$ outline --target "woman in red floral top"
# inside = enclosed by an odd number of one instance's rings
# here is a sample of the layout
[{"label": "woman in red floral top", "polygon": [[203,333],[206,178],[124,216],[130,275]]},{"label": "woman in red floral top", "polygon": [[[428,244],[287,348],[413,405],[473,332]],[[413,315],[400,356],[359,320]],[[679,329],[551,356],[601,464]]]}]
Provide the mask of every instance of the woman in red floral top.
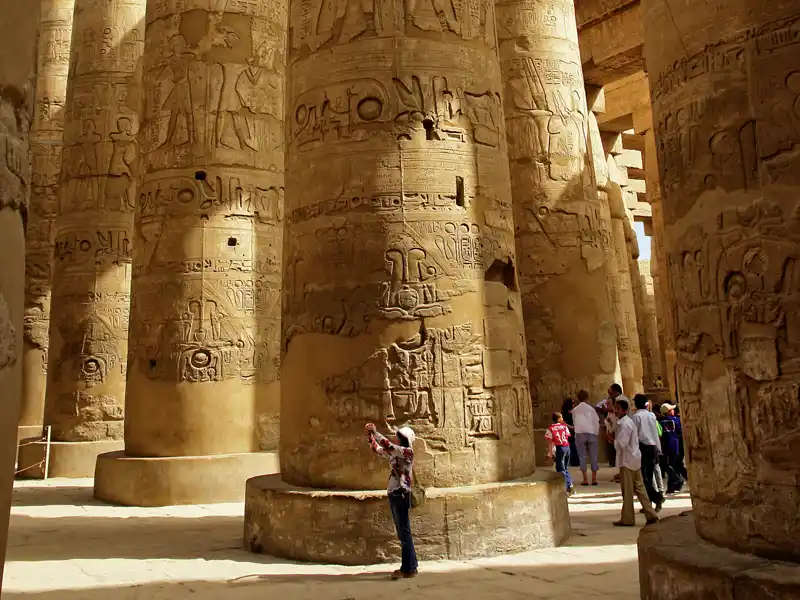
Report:
[{"label": "woman in red floral top", "polygon": [[561,413],[554,412],[552,416],[553,422],[545,433],[545,438],[549,441],[548,458],[555,460],[556,471],[562,473],[565,480],[567,494],[571,495],[574,491],[573,483],[569,472],[570,452],[569,440],[571,433],[568,427],[565,423]]},{"label": "woman in red floral top", "polygon": [[375,424],[369,423],[365,427],[370,445],[375,453],[389,459],[391,469],[387,488],[390,506],[397,533],[401,545],[402,567],[391,575],[393,579],[410,578],[417,574],[418,565],[411,532],[409,513],[410,509],[414,454],[413,449],[415,434],[411,428],[403,427],[396,432],[396,444],[377,432]]}]

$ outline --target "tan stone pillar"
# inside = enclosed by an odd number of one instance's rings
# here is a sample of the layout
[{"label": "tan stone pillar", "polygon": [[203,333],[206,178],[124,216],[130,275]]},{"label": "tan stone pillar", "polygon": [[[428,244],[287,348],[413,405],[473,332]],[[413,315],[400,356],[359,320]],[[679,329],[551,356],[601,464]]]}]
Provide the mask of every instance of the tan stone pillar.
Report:
[{"label": "tan stone pillar", "polygon": [[617,183],[611,182],[608,191],[615,254],[614,258],[616,275],[615,284],[617,306],[615,308],[618,342],[618,351],[623,389],[626,395],[632,398],[633,394],[642,392],[642,369],[636,320],[635,307],[628,253],[628,242],[626,232],[627,219],[621,188]]},{"label": "tan stone pillar", "polygon": [[144,68],[145,117],[142,131],[143,171],[136,221],[124,454],[105,455],[98,463],[95,487],[97,498],[126,504],[157,505],[241,500],[247,477],[277,470],[279,330],[283,209],[283,131],[286,19],[284,2],[176,2],[169,0],[149,0]]},{"label": "tan stone pillar", "polygon": [[611,301],[607,291],[606,248],[609,226],[599,201],[587,158],[588,114],[582,74],[573,1],[505,0],[497,4],[497,23],[504,82],[505,115],[508,134],[520,278],[536,428],[548,426],[551,412],[560,407],[565,394],[585,387],[596,399],[603,398],[614,377],[617,357],[616,331]]},{"label": "tan stone pillar", "polygon": [[633,384],[627,389],[626,393],[635,395],[644,391],[644,373],[640,327],[639,322],[640,303],[639,294],[639,275],[636,263],[639,255],[638,241],[633,227],[634,221],[632,211],[626,207],[625,212],[625,217],[623,221],[625,244],[625,258],[627,262],[628,277],[630,284],[630,308],[627,312],[628,328],[631,339],[630,349],[633,375]]},{"label": "tan stone pillar", "polygon": [[54,224],[58,201],[58,187],[61,163],[64,116],[74,4],[75,0],[41,0],[41,21],[39,29],[34,119],[32,124],[30,138],[32,158],[32,186],[26,231],[26,289],[23,361],[23,392],[18,435],[19,439],[41,435],[46,389],[50,312],[51,276],[55,237]]},{"label": "tan stone pillar", "polygon": [[[99,3],[94,0],[76,0],[73,26],[71,66],[64,121],[63,154],[56,221],[49,354],[44,424],[51,427],[53,443],[49,451],[49,475],[53,477],[91,477],[97,454],[122,447],[125,378],[126,374],[132,231],[138,150],[135,136],[138,128],[140,69],[139,61],[143,45],[145,0],[115,0]],[[20,466],[36,465],[25,472],[31,476],[42,476],[45,453],[45,443],[24,446],[20,450]]]},{"label": "tan stone pillar", "polygon": [[[663,353],[658,334],[656,299],[655,295],[653,278],[651,272],[652,260],[637,260],[641,280],[642,316],[644,336],[647,340],[643,342],[643,360],[647,354],[648,360],[648,365],[645,369],[645,388],[648,393],[652,392],[660,397],[666,388],[665,382],[667,381],[664,371]],[[655,385],[660,379],[661,385]],[[651,237],[651,247],[653,242]]]},{"label": "tan stone pillar", "polygon": [[651,128],[645,132],[645,146],[644,157],[647,197],[651,207],[652,231],[651,271],[653,278],[654,296],[656,305],[657,327],[660,350],[659,359],[669,397],[674,399],[677,390],[676,381],[676,360],[674,328],[671,303],[669,299],[669,272],[667,266],[666,240],[664,233],[664,222],[661,198],[661,188],[654,130]]},{"label": "tan stone pillar", "polygon": [[0,0],[0,114],[0,255],[3,259],[0,268],[0,592],[2,587],[17,442],[17,430],[22,392],[22,365],[25,265],[24,221],[30,190],[30,151],[28,135],[33,115],[33,92],[36,63],[36,43],[39,20],[39,3],[14,0]]},{"label": "tan stone pillar", "polygon": [[670,519],[640,538],[643,596],[651,600],[713,597],[738,599],[800,597],[800,496],[798,492],[800,432],[797,417],[800,382],[800,159],[800,67],[798,63],[800,7],[796,2],[741,0],[714,3],[644,0],[645,44],[663,195],[663,206],[670,278],[670,298],[674,310],[680,407],[691,482],[693,517]]},{"label": "tan stone pillar", "polygon": [[291,12],[286,232],[281,423],[281,476],[248,481],[245,541],[253,550],[304,559],[352,563],[392,561],[398,553],[385,496],[385,487],[388,466],[370,452],[364,434],[364,422],[375,421],[385,433],[408,424],[418,433],[415,448],[416,476],[421,485],[452,488],[431,493],[418,514],[428,533],[416,543],[422,558],[465,557],[555,543],[564,535],[563,484],[558,498],[557,480],[532,478],[534,446],[517,275],[493,0],[477,0],[468,11],[426,1],[395,4],[396,12],[381,3],[351,4],[334,12],[326,2],[294,1]]},{"label": "tan stone pillar", "polygon": [[629,267],[635,312],[635,319],[638,337],[639,356],[641,368],[641,375],[642,391],[646,391],[652,388],[655,377],[652,367],[651,354],[651,348],[649,334],[648,308],[646,302],[646,293],[640,267],[640,249],[636,232],[634,228],[634,218],[631,210],[626,209],[626,220],[630,226],[626,228],[626,239],[628,250]]}]

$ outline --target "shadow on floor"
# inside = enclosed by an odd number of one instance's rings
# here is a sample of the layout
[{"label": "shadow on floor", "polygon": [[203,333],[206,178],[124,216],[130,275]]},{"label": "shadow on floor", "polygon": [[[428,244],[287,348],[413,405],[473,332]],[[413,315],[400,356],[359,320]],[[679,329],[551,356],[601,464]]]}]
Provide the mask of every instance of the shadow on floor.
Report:
[{"label": "shadow on floor", "polygon": [[138,517],[114,518],[97,516],[42,518],[25,515],[13,515],[11,522],[7,557],[7,561],[53,561],[73,559],[102,559],[115,558],[142,559],[224,558],[218,554],[238,551],[252,561],[254,555],[242,551],[243,520],[242,516],[215,516],[188,518],[174,517]]},{"label": "shadow on floor", "polygon": [[529,600],[563,598],[565,593],[572,592],[584,599],[614,598],[620,600],[633,600],[638,597],[637,568],[635,559],[600,564],[584,563],[576,565],[503,565],[487,567],[473,566],[443,572],[440,564],[437,572],[426,572],[423,563],[419,576],[411,580],[389,581],[387,576],[393,567],[388,566],[383,570],[324,575],[300,572],[291,574],[265,574],[259,573],[226,581],[178,581],[40,592],[6,591],[2,600],[250,600],[270,598],[286,600],[372,600],[396,594],[411,595],[421,600],[513,598]]},{"label": "shadow on floor", "polygon": [[72,484],[41,486],[18,486],[14,488],[12,499],[12,507],[53,506],[91,506],[104,505],[93,497],[93,485],[89,484]]}]

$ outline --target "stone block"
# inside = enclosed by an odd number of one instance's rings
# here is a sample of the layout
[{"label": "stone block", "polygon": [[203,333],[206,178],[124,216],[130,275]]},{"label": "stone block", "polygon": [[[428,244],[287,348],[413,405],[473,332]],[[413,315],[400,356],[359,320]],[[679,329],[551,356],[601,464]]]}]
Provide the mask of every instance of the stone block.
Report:
[{"label": "stone block", "polygon": [[[288,485],[278,476],[262,476],[248,480],[245,502],[244,547],[253,552],[270,554],[291,559],[352,565],[388,562],[399,559],[399,548],[385,491],[347,491],[301,488]],[[412,529],[418,557],[422,560],[461,560],[556,546],[565,542],[571,532],[562,476],[555,473],[538,473],[526,479],[458,488],[428,488],[424,505],[412,510]]]},{"label": "stone block", "polygon": [[49,457],[47,451],[47,442],[38,437],[22,441],[19,448],[17,475],[21,478],[43,479],[45,474],[44,464],[46,459],[49,464],[47,472],[48,477],[78,478],[93,477],[95,470],[95,464],[99,455],[124,449],[124,440],[104,440],[88,442],[50,442]]},{"label": "stone block", "polygon": [[163,506],[193,504],[206,504],[241,501],[244,496],[244,484],[248,479],[257,475],[278,473],[279,469],[278,454],[273,452],[252,452],[222,455],[147,458],[129,457],[122,452],[111,452],[97,457],[94,487],[95,498],[102,501],[131,506]]},{"label": "stone block", "polygon": [[641,600],[753,600],[758,599],[787,600],[800,598],[800,565],[761,558],[711,544],[697,534],[691,512],[671,517],[643,529],[638,540]]}]

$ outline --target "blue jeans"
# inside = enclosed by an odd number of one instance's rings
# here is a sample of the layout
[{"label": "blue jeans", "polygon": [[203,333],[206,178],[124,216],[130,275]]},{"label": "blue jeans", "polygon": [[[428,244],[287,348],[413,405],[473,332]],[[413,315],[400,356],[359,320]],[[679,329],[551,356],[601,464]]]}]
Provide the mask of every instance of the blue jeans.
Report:
[{"label": "blue jeans", "polygon": [[571,476],[569,472],[570,450],[569,446],[556,446],[555,451],[555,465],[556,471],[562,473],[563,477],[564,477],[567,491],[569,491],[573,486]]},{"label": "blue jeans", "polygon": [[418,564],[412,537],[411,530],[409,513],[410,507],[410,495],[407,493],[391,493],[389,496],[389,502],[396,530],[401,546],[401,556],[402,558],[400,570],[405,573],[417,572]]}]

